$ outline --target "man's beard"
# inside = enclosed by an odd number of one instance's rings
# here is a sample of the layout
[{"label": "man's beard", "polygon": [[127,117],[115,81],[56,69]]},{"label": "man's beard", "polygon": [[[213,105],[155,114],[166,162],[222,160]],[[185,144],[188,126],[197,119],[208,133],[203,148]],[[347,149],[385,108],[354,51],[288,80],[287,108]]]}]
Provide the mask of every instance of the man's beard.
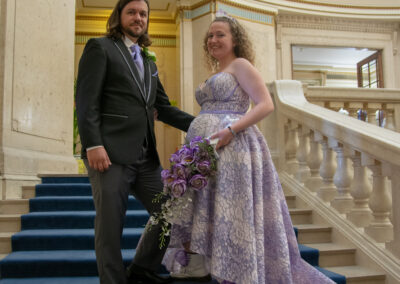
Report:
[{"label": "man's beard", "polygon": [[134,38],[139,38],[147,32],[143,29],[142,32],[135,32],[130,29],[127,29],[123,28],[123,32]]}]

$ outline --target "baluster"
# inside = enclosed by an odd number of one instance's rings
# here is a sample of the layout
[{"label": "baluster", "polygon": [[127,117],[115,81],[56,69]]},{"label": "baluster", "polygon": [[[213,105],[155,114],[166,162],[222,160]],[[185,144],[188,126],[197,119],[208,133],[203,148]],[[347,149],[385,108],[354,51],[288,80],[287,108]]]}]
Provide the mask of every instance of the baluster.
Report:
[{"label": "baluster", "polygon": [[337,188],[337,194],[331,204],[338,212],[342,213],[346,213],[350,211],[353,206],[353,200],[350,194],[350,187],[352,179],[352,176],[349,169],[347,156],[344,152],[344,148],[342,144],[337,141],[333,139],[329,139],[329,145],[336,153],[337,165],[333,180],[335,185]]},{"label": "baluster", "polygon": [[310,150],[309,147],[309,142],[310,130],[304,126],[300,126],[299,129],[298,133],[299,141],[299,145],[298,150],[296,156],[298,163],[298,169],[296,173],[296,179],[301,182],[303,182],[307,180],[310,175],[310,170],[307,164],[307,158]]},{"label": "baluster", "polygon": [[[400,206],[397,205],[392,208],[392,213],[391,220],[395,227],[394,230],[394,234],[393,241],[386,244],[386,248],[392,253],[400,260]],[[400,167],[395,167],[394,165],[390,165],[391,169],[391,174],[392,198],[393,198],[392,203],[395,204],[400,204],[400,194],[398,194],[400,191]]]},{"label": "baluster", "polygon": [[323,137],[319,142],[321,143],[323,153],[323,157],[319,172],[321,177],[323,181],[321,186],[316,194],[324,201],[329,202],[335,198],[336,192],[336,188],[332,181],[333,181],[333,177],[335,173],[336,166],[333,157],[333,151],[329,148],[327,140]]},{"label": "baluster", "polygon": [[310,169],[310,176],[305,182],[305,186],[311,191],[315,192],[321,187],[322,183],[322,179],[319,173],[320,167],[322,160],[322,156],[321,145],[317,141],[322,139],[322,135],[320,133],[312,131],[310,135],[310,149],[307,161],[307,163]]},{"label": "baluster", "polygon": [[368,166],[372,170],[373,174],[373,180],[372,193],[369,202],[369,206],[372,211],[372,220],[369,226],[365,228],[365,232],[375,240],[378,242],[387,242],[393,239],[393,226],[391,223],[389,218],[392,207],[392,200],[388,190],[385,177],[382,173],[382,166],[380,162],[372,159],[366,155],[362,154],[362,163]]},{"label": "baluster", "polygon": [[369,209],[368,203],[372,190],[371,184],[368,180],[367,175],[367,168],[361,165],[361,155],[359,152],[353,151],[351,158],[353,162],[354,174],[353,181],[351,187],[351,194],[354,200],[354,206],[351,210],[347,215],[347,219],[349,220],[358,227],[365,227],[369,225],[371,221],[372,217],[370,207]]},{"label": "baluster", "polygon": [[296,154],[299,142],[298,139],[298,128],[297,124],[293,122],[289,122],[288,127],[288,136],[286,146],[286,164],[287,172],[290,174],[294,174],[297,172],[298,168],[298,163],[296,159]]},{"label": "baluster", "polygon": [[372,109],[367,109],[367,122],[374,125],[377,125],[376,116],[376,110]]},{"label": "baluster", "polygon": [[394,110],[392,109],[388,109],[385,111],[386,115],[386,122],[384,126],[386,128],[395,131],[396,129],[394,123]]}]

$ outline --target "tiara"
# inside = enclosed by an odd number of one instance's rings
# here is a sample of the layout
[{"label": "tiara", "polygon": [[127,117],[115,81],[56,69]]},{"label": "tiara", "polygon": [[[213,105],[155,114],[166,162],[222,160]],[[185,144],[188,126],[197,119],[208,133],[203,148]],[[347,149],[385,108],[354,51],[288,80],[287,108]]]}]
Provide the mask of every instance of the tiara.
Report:
[{"label": "tiara", "polygon": [[216,17],[224,17],[229,19],[233,21],[236,21],[235,18],[234,18],[224,11],[225,10],[219,9],[216,13]]}]

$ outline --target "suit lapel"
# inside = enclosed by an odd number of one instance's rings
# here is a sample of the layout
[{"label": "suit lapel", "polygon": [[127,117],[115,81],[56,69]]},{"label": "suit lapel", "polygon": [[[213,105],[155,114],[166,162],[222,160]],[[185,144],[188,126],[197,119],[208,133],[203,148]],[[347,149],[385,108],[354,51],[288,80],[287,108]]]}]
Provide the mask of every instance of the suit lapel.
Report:
[{"label": "suit lapel", "polygon": [[145,102],[146,102],[146,95],[144,87],[144,84],[141,83],[140,75],[139,74],[136,66],[131,57],[131,55],[127,49],[127,48],[121,39],[114,41],[114,43],[118,50],[121,54],[126,64],[127,64],[131,74],[140,91],[141,95]]},{"label": "suit lapel", "polygon": [[144,82],[147,102],[148,102],[150,97],[151,91],[151,73],[150,64],[147,58],[144,58]]}]

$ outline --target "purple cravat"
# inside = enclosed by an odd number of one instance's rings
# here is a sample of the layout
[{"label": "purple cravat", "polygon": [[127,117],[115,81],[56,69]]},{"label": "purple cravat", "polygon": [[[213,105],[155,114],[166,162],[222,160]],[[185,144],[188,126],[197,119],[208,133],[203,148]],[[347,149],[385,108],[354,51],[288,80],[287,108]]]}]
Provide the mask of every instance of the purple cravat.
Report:
[{"label": "purple cravat", "polygon": [[143,80],[144,67],[143,63],[143,59],[141,55],[141,50],[139,46],[140,45],[135,44],[130,47],[132,57],[136,65],[140,75],[141,79]]}]

